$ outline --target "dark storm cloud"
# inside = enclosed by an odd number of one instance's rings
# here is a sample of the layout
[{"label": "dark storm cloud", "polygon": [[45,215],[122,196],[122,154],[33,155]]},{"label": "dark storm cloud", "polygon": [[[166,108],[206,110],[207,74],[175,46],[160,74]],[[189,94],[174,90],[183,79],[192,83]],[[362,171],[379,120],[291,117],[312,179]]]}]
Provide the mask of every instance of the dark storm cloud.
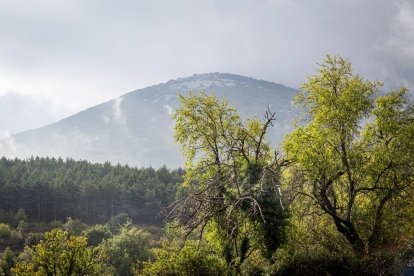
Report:
[{"label": "dark storm cloud", "polygon": [[40,1],[17,1],[0,1],[0,94],[15,92],[26,94],[44,95],[69,106],[68,110],[78,110],[135,89],[174,78],[200,73],[215,71],[236,73],[277,82],[297,88],[314,71],[317,63],[324,59],[326,54],[338,54],[351,59],[357,72],[371,79],[384,80],[389,87],[405,85],[413,89],[414,57],[413,42],[414,7],[411,1],[367,0],[340,1],[336,0],[264,0],[160,1],[111,1],[107,0],[69,1],[58,0]]}]

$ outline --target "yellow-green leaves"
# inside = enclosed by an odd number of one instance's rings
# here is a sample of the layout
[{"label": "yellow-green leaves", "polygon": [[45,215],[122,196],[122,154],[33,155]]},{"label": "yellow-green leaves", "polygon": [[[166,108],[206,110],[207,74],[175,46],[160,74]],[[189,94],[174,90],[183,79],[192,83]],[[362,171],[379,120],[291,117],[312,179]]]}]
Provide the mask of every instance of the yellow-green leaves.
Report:
[{"label": "yellow-green leaves", "polygon": [[182,105],[175,113],[172,118],[175,120],[175,140],[182,145],[182,151],[186,159],[186,167],[189,168],[193,167],[193,162],[195,158],[201,158],[197,161],[206,161],[213,158],[213,162],[220,162],[219,158],[230,145],[230,138],[236,135],[237,129],[241,124],[240,118],[233,108],[229,107],[226,101],[219,102],[214,96],[210,96],[206,94],[202,93],[199,95],[190,94],[186,97],[180,95],[179,99]]},{"label": "yellow-green leaves", "polygon": [[45,239],[33,248],[26,248],[22,255],[22,260],[12,270],[13,275],[54,275],[58,276],[62,275],[101,275],[104,264],[101,262],[105,260],[99,251],[87,248],[87,241],[85,237],[69,236],[69,234],[59,229],[55,229],[45,234]]},{"label": "yellow-green leaves", "polygon": [[295,101],[305,108],[305,117],[302,125],[298,126],[286,139],[283,146],[287,157],[297,161],[291,175],[300,173],[300,177],[291,177],[300,183],[293,184],[299,197],[308,206],[312,204],[319,206],[315,212],[321,212],[330,216],[337,230],[343,235],[359,254],[372,249],[394,230],[401,226],[402,221],[393,221],[396,213],[403,214],[409,207],[403,204],[402,195],[414,189],[414,111],[412,106],[408,105],[404,96],[406,89],[401,89],[382,96],[376,95],[381,84],[367,80],[353,74],[350,62],[338,56],[329,57],[321,64],[317,74],[310,77],[303,87]]},{"label": "yellow-green leaves", "polygon": [[[268,257],[278,247],[283,237],[282,232],[286,215],[280,203],[279,176],[279,160],[266,139],[266,134],[275,119],[275,114],[269,111],[265,113],[265,121],[260,121],[256,118],[250,119],[243,123],[234,108],[230,107],[225,100],[219,101],[216,97],[201,93],[197,95],[180,96],[181,107],[177,109],[173,117],[176,121],[175,130],[175,139],[182,147],[183,154],[186,158],[186,172],[183,192],[185,195],[175,203],[168,218],[179,220],[189,233],[199,231],[200,237],[207,225],[216,225],[223,247],[223,254],[228,262],[238,268],[251,252],[260,248],[252,241],[257,240],[262,241],[261,251],[266,251]],[[265,238],[272,234],[272,238]]]},{"label": "yellow-green leaves", "polygon": [[311,120],[318,124],[338,130],[341,129],[348,129],[355,131],[359,121],[369,114],[373,106],[373,100],[371,96],[376,93],[381,83],[365,80],[357,75],[353,75],[351,65],[349,61],[337,56],[332,57],[328,55],[324,63],[322,63],[318,74],[310,77],[307,83],[302,85],[300,93],[296,98],[295,102],[302,105],[305,109],[305,113],[309,116]]}]

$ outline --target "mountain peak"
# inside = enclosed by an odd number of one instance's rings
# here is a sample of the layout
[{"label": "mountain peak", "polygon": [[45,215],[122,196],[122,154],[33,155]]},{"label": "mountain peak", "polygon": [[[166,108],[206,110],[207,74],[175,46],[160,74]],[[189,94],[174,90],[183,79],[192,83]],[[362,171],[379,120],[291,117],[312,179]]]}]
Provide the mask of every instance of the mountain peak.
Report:
[{"label": "mountain peak", "polygon": [[170,116],[180,105],[177,94],[186,94],[190,91],[196,93],[202,91],[213,94],[220,98],[226,98],[231,106],[236,108],[243,119],[254,117],[262,118],[265,111],[269,108],[276,113],[278,119],[275,123],[275,131],[271,133],[269,138],[275,146],[280,142],[284,134],[290,130],[290,122],[295,113],[290,103],[296,91],[292,89],[279,84],[233,74],[213,72],[215,73],[195,74],[188,77],[180,78],[156,85],[130,92],[116,99],[111,100],[78,113],[49,126],[21,133],[14,136],[8,141],[0,141],[0,147],[5,155],[12,157],[46,156],[63,157],[71,157],[77,159],[84,159],[95,162],[104,162],[108,160],[115,163],[127,164],[135,166],[160,166],[164,164],[170,167],[183,166],[183,161],[178,147],[173,140],[173,131],[174,123]]},{"label": "mountain peak", "polygon": [[195,74],[191,76],[168,81],[169,82],[163,84],[168,86],[170,90],[175,91],[183,91],[206,90],[210,90],[215,88],[232,87],[252,87],[261,88],[265,87],[274,86],[285,87],[282,85],[266,81],[240,75],[227,73],[211,72],[212,73]]}]

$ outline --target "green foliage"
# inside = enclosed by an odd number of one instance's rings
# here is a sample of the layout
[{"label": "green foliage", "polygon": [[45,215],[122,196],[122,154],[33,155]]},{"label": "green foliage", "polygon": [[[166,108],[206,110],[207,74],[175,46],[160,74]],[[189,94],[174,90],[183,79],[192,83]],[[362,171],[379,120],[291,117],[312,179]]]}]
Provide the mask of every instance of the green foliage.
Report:
[{"label": "green foliage", "polygon": [[392,256],[382,255],[375,255],[361,259],[350,256],[323,255],[315,254],[313,255],[304,257],[299,255],[292,256],[289,258],[287,263],[279,264],[278,268],[271,274],[276,275],[305,275],[309,276],[314,275],[331,275],[346,276],[350,275],[361,276],[369,275],[373,276],[380,275],[393,275],[393,265],[394,261]]},{"label": "green foliage", "polygon": [[399,251],[395,259],[394,270],[395,274],[397,274],[404,275],[401,273],[410,263],[412,267],[412,264],[414,260],[414,239],[411,237],[406,243]]},{"label": "green foliage", "polygon": [[[274,191],[270,190],[262,191],[261,195],[258,198],[258,202],[260,202],[264,218],[265,218],[266,222],[262,224],[260,220],[259,223],[255,223],[255,231],[258,233],[256,238],[256,242],[260,248],[263,255],[267,260],[271,260],[274,253],[286,240],[286,228],[288,224],[289,212],[288,214],[287,210],[282,209],[278,198],[274,197]],[[287,206],[286,202],[284,205]]]},{"label": "green foliage", "polygon": [[95,225],[91,227],[90,227],[83,232],[83,235],[87,237],[88,245],[91,246],[95,246],[99,245],[102,241],[107,239],[111,237],[113,235],[112,234],[107,225]]},{"label": "green foliage", "polygon": [[23,222],[21,221],[27,222],[27,217],[26,213],[23,208],[20,208],[16,213],[14,218],[14,222],[16,226],[17,225],[21,222]]},{"label": "green foliage", "polygon": [[268,258],[263,256],[259,251],[254,251],[249,257],[241,266],[239,275],[259,276],[266,275],[270,275],[270,274],[273,270],[272,271],[272,266],[273,260],[269,260]]},{"label": "green foliage", "polygon": [[195,241],[187,241],[182,248],[175,242],[165,242],[162,248],[156,248],[152,250],[156,259],[152,262],[145,262],[143,270],[138,273],[144,275],[213,275],[232,275],[232,271],[227,269],[225,260],[216,253],[210,251],[207,244],[198,245]]},{"label": "green foliage", "polygon": [[81,237],[71,236],[66,232],[59,229],[55,229],[45,234],[45,240],[43,240],[37,245],[32,248],[26,247],[24,251],[19,258],[20,259],[15,268],[12,269],[13,275],[102,275],[105,264],[103,263],[104,259],[103,255],[97,250],[92,250],[87,247],[87,242],[85,237]]},{"label": "green foliage", "polygon": [[131,223],[131,218],[125,213],[121,213],[114,216],[113,216],[107,224],[107,226],[109,230],[112,234],[118,234],[122,227],[126,225],[127,224]]},{"label": "green foliage", "polygon": [[26,237],[25,236],[25,241],[24,245],[27,246],[31,247],[38,244],[42,240],[44,239],[44,234],[42,233],[28,233]]},{"label": "green foliage", "polygon": [[[170,171],[165,166],[158,170],[106,164],[91,164],[85,161],[39,158],[24,160],[0,158],[0,222],[0,234],[1,248],[9,247],[0,254],[0,275],[133,275],[398,275],[413,258],[414,213],[414,107],[405,99],[406,88],[379,95],[380,83],[367,80],[353,74],[350,62],[337,56],[328,57],[318,72],[304,84],[295,102],[303,106],[304,116],[284,143],[285,156],[281,157],[270,145],[265,136],[275,120],[275,114],[266,111],[264,122],[254,118],[244,121],[227,102],[205,94],[180,96],[182,106],[174,113],[176,138],[186,159],[186,173],[181,169]],[[162,231],[160,211],[173,202],[168,217],[172,222]],[[27,246],[16,261],[16,256],[24,241]],[[134,227],[132,221],[146,224],[146,228]],[[67,230],[56,229],[45,234],[40,233],[55,227]]]},{"label": "green foliage", "polygon": [[0,223],[0,241],[4,241],[4,240],[9,238],[11,234],[11,229],[9,225],[4,223]]},{"label": "green foliage", "polygon": [[69,218],[68,216],[67,221],[64,225],[64,229],[71,235],[79,235],[81,234],[83,230],[85,230],[87,226],[79,219],[72,219],[70,216]]},{"label": "green foliage", "polygon": [[140,228],[133,226],[130,224],[126,224],[120,229],[120,233],[108,239],[103,241],[100,247],[107,256],[109,256],[108,263],[112,265],[115,269],[115,274],[122,276],[134,275],[134,271],[135,271],[141,268],[143,262],[149,259],[150,255],[149,248],[150,234]]},{"label": "green foliage", "polygon": [[24,241],[24,237],[23,233],[18,230],[14,229],[12,229],[10,235],[9,240],[9,244],[15,246],[15,247],[18,246],[18,247],[23,246]]},{"label": "green foliage", "polygon": [[29,224],[24,220],[20,220],[17,226],[17,230],[21,233],[22,237],[23,235],[24,237],[27,232],[29,227]]},{"label": "green foliage", "polygon": [[220,101],[214,96],[210,96],[202,93],[197,95],[180,96],[181,107],[177,109],[173,117],[176,123],[175,128],[175,140],[182,145],[182,151],[186,159],[186,174],[184,180],[184,189],[180,191],[181,200],[177,201],[169,216],[172,219],[178,219],[189,233],[200,231],[200,237],[206,227],[216,227],[216,238],[220,244],[224,258],[237,269],[248,257],[254,250],[262,250],[263,254],[269,258],[283,240],[283,231],[287,214],[281,205],[281,197],[279,189],[280,172],[283,162],[271,147],[266,139],[266,133],[275,119],[275,114],[266,111],[264,122],[255,118],[242,122],[235,109],[230,107],[225,100]]},{"label": "green foliage", "polygon": [[[14,216],[13,212],[9,210],[7,211],[3,209],[0,209],[0,220],[3,224],[4,223],[11,225],[14,223]],[[1,182],[0,184],[1,186]]]},{"label": "green foliage", "polygon": [[13,268],[15,266],[16,262],[16,256],[14,252],[8,247],[7,247],[0,256],[0,274],[1,276],[3,272],[4,275],[11,275],[11,268]]},{"label": "green foliage", "polygon": [[112,217],[120,213],[127,213],[135,223],[156,224],[161,225],[163,217],[159,215],[163,207],[170,205],[175,199],[175,192],[178,184],[182,182],[182,177],[184,173],[183,169],[170,170],[164,167],[156,170],[152,168],[143,168],[139,169],[121,165],[113,166],[108,162],[104,164],[92,164],[86,161],[75,161],[71,159],[40,158],[38,157],[25,160],[14,159],[10,160],[3,157],[0,161],[0,221],[16,226],[22,219],[28,222],[41,222],[64,221],[69,217],[80,219],[87,224],[106,223]]},{"label": "green foliage", "polygon": [[[65,225],[66,224],[59,220],[54,220],[46,224],[44,223],[39,223],[40,225],[44,224],[47,230],[41,230],[43,231],[52,230],[58,228],[64,229]],[[66,219],[67,221],[67,218]]]},{"label": "green foliage", "polygon": [[414,214],[408,209],[413,207],[412,197],[414,177],[414,108],[407,103],[405,96],[406,90],[402,88],[382,96],[376,96],[381,83],[366,80],[357,75],[353,75],[350,62],[340,57],[332,57],[328,56],[316,75],[310,76],[295,101],[302,105],[305,111],[303,120],[285,140],[284,147],[287,158],[296,162],[289,171],[290,183],[289,188],[292,196],[300,203],[291,205],[297,207],[294,211],[296,215],[312,214],[313,220],[324,222],[327,218],[352,246],[357,254],[371,253],[396,243],[397,233],[400,229],[412,224]]}]

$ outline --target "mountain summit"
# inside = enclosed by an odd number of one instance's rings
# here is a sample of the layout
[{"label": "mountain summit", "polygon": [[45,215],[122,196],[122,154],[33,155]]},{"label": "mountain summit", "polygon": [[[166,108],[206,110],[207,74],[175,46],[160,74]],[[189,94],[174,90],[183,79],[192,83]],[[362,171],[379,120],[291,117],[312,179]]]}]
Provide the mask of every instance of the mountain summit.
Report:
[{"label": "mountain summit", "polygon": [[71,157],[75,159],[84,159],[94,162],[101,162],[110,161],[114,163],[128,164],[132,166],[149,166],[158,167],[164,164],[170,167],[183,166],[183,160],[179,151],[179,146],[173,141],[173,129],[174,123],[170,116],[179,105],[178,94],[197,93],[201,91],[214,94],[219,98],[226,98],[231,106],[235,107],[241,115],[243,119],[255,116],[262,119],[266,109],[276,112],[277,120],[274,128],[270,130],[270,138],[274,145],[280,143],[283,135],[291,130],[291,119],[296,115],[291,103],[296,91],[283,85],[233,74],[217,73],[195,74],[191,77],[181,78],[134,91],[117,98],[90,108],[48,126],[20,133],[0,141],[0,149],[4,156],[26,158],[32,156],[38,156]]}]

